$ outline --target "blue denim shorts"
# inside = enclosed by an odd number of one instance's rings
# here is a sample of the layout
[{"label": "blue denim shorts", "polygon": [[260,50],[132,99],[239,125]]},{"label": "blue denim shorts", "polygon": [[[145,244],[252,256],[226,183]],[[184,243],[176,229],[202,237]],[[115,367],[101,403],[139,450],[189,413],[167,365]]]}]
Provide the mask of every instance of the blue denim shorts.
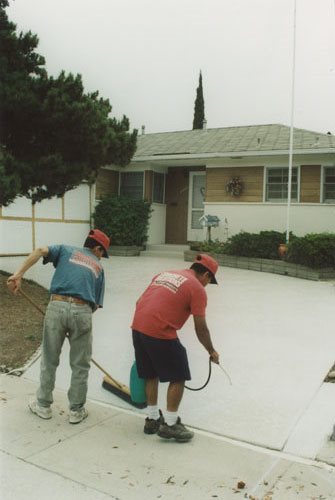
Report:
[{"label": "blue denim shorts", "polygon": [[133,330],[133,343],[135,351],[136,364],[139,377],[146,379],[158,377],[161,382],[176,382],[190,380],[191,378],[186,349],[180,342],[179,339],[161,339],[149,336],[135,330]]}]

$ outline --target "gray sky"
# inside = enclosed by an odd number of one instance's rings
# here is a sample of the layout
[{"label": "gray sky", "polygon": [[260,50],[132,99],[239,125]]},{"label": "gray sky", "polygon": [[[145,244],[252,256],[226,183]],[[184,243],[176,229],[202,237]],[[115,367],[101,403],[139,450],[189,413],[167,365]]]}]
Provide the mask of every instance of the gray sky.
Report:
[{"label": "gray sky", "polygon": [[[290,125],[293,48],[293,22],[294,0],[10,0],[9,18],[17,24],[18,30],[30,30],[39,36],[38,52],[45,56],[48,73],[57,76],[61,70],[82,75],[86,91],[98,90],[102,96],[109,99],[113,107],[113,115],[120,119],[124,113],[130,118],[131,128],[140,128],[143,123],[148,133],[192,129],[195,94],[200,70],[202,69],[206,120],[209,128],[244,125],[278,123]],[[335,0],[297,0],[295,88],[294,126],[316,131],[335,133]]]}]

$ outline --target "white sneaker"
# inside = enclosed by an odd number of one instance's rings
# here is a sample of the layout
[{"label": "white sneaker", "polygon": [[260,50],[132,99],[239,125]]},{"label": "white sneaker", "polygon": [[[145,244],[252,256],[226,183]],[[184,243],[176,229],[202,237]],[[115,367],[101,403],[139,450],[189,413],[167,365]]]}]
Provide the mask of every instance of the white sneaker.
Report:
[{"label": "white sneaker", "polygon": [[52,411],[51,407],[44,407],[40,406],[36,400],[31,400],[28,404],[29,409],[35,414],[41,418],[45,419],[49,419],[52,418]]},{"label": "white sneaker", "polygon": [[69,423],[74,424],[80,423],[83,420],[88,417],[88,412],[85,407],[83,407],[77,410],[70,410]]}]

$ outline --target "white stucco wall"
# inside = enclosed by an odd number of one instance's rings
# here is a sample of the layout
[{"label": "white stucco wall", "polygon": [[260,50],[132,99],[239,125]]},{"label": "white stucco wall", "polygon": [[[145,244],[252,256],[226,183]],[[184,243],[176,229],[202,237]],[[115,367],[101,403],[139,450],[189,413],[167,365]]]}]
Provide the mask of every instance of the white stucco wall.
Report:
[{"label": "white stucco wall", "polygon": [[26,198],[22,197],[18,197],[15,201],[8,206],[6,207],[2,207],[2,216],[9,217],[31,217],[32,215],[32,206],[31,201]]},{"label": "white stucco wall", "polygon": [[32,248],[32,221],[26,221],[4,220],[0,220],[0,254],[16,254],[27,253],[31,252]]},{"label": "white stucco wall", "polygon": [[62,219],[62,198],[53,197],[52,199],[47,199],[35,204],[35,218],[41,218]]},{"label": "white stucco wall", "polygon": [[89,223],[75,223],[50,222],[35,222],[35,237],[36,247],[54,244],[58,244],[62,243],[77,246],[82,246],[89,231]]},{"label": "white stucco wall", "polygon": [[91,209],[90,204],[90,187],[86,184],[82,184],[75,189],[69,191],[65,193],[64,198],[65,207],[64,214],[65,219],[78,220],[90,220],[90,213]]},{"label": "white stucco wall", "polygon": [[[254,203],[236,203],[232,204],[226,203],[205,203],[205,213],[212,215],[217,215],[220,219],[220,227],[212,229],[212,239],[225,239],[224,226],[225,217],[228,222],[228,236],[238,233],[242,230],[249,232],[258,232],[262,230],[267,230],[286,231],[286,223],[287,211],[286,204]],[[335,232],[335,205],[303,204],[292,204],[290,210],[290,231],[299,236],[313,232]]]},{"label": "white stucco wall", "polygon": [[1,207],[0,218],[0,254],[7,255],[30,253],[35,247],[56,243],[64,243],[81,246],[90,228],[90,214],[91,210],[90,189],[87,184],[83,184],[73,190],[69,191],[64,195],[64,199],[55,197],[35,204],[34,209],[30,200],[23,198],[18,198],[9,207]]},{"label": "white stucco wall", "polygon": [[153,211],[149,220],[148,244],[165,244],[165,236],[166,214],[166,204],[161,204],[153,203],[152,206]]}]

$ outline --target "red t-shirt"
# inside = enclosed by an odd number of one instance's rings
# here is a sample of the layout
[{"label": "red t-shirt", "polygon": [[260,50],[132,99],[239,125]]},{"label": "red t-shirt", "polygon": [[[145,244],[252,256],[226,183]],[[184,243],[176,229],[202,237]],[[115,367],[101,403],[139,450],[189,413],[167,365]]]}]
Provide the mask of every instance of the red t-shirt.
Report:
[{"label": "red t-shirt", "polygon": [[175,271],[167,271],[155,276],[148,287],[137,301],[135,313],[132,325],[133,329],[150,336],[158,338],[168,339],[177,338],[177,332],[184,324],[190,315],[205,316],[205,312],[207,304],[207,296],[204,287],[195,276],[195,272],[190,269]]}]

